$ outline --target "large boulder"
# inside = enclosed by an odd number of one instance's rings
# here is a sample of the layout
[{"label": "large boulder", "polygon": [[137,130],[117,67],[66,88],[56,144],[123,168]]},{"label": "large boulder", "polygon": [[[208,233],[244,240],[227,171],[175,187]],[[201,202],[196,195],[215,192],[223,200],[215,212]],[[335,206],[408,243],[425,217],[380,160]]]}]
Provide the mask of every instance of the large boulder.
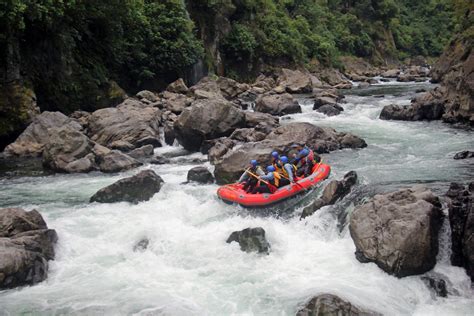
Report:
[{"label": "large boulder", "polygon": [[47,143],[45,144],[43,152],[43,166],[54,171],[71,173],[78,172],[86,172],[91,171],[94,167],[94,156],[85,157],[90,154],[94,145],[90,139],[78,130],[66,126],[61,128],[57,128],[50,130],[51,134],[52,134]]},{"label": "large boulder", "polygon": [[446,195],[450,199],[449,204],[449,219],[451,230],[451,247],[452,251],[451,258],[451,263],[456,266],[464,267],[474,283],[474,182],[472,182],[466,187],[457,183],[452,183]]},{"label": "large boulder", "polygon": [[192,105],[184,110],[175,122],[174,126],[176,137],[181,145],[186,149],[196,151],[200,148],[202,143],[206,140],[217,138],[230,135],[234,130],[245,125],[245,115],[243,111],[233,106],[232,103],[222,99],[210,99],[206,100],[195,100]]},{"label": "large boulder", "polygon": [[247,252],[256,252],[261,253],[268,254],[270,250],[270,245],[265,237],[265,230],[259,226],[255,228],[247,228],[241,231],[235,231],[230,235],[226,241],[228,243],[235,242],[239,243],[241,250]]},{"label": "large boulder", "polygon": [[297,70],[292,70],[283,68],[277,80],[277,85],[283,88],[286,92],[291,93],[311,93],[313,86],[310,74]]},{"label": "large boulder", "polygon": [[222,184],[234,182],[240,175],[251,159],[256,159],[260,164],[265,165],[270,162],[270,153],[275,150],[284,153],[288,153],[291,149],[291,145],[295,143],[304,143],[318,153],[325,153],[336,150],[346,148],[362,148],[367,146],[364,140],[350,133],[340,133],[329,127],[320,127],[307,123],[290,123],[279,127],[275,129],[262,141],[245,143],[233,150],[226,149],[224,156],[214,160],[215,164],[215,177],[218,184]]},{"label": "large boulder", "polygon": [[153,107],[141,106],[134,100],[128,99],[115,108],[105,108],[93,112],[89,120],[88,136],[94,141],[104,146],[108,147],[114,142],[119,140],[128,142],[136,147],[139,147],[147,144],[151,144],[155,147],[159,146],[159,131],[161,115],[161,111]]},{"label": "large boulder", "polygon": [[357,181],[357,174],[355,171],[351,171],[346,174],[342,180],[332,180],[324,189],[321,197],[315,200],[310,204],[304,208],[302,213],[301,218],[304,218],[313,214],[318,210],[324,206],[334,204],[338,200],[342,198],[348,194]]},{"label": "large boulder", "polygon": [[441,205],[437,197],[430,191],[422,187],[416,187],[375,196],[367,202],[355,209],[350,220],[350,233],[356,247],[356,258],[362,262],[375,262],[381,269],[390,274],[400,277],[424,273],[432,269],[436,263],[436,256],[438,252],[438,234],[442,219]]},{"label": "large boulder", "polygon": [[96,160],[97,160],[100,171],[107,173],[113,173],[126,170],[132,169],[142,165],[141,162],[119,151],[115,150],[109,150],[108,152],[102,155],[98,155]]},{"label": "large boulder", "polygon": [[55,231],[48,228],[41,215],[36,210],[28,211],[18,208],[6,208],[0,210],[0,290],[26,285],[32,285],[42,281],[47,278],[48,268],[48,260],[53,260],[55,255],[54,246],[57,240],[57,235]]},{"label": "large boulder", "polygon": [[445,101],[437,97],[439,90],[429,92],[425,93],[413,100],[411,105],[399,105],[395,104],[384,106],[380,115],[380,119],[389,120],[403,120],[407,121],[430,120],[438,120],[443,116],[445,109]]},{"label": "large boulder", "polygon": [[34,157],[41,156],[44,147],[52,135],[50,129],[67,126],[78,131],[82,130],[82,127],[79,123],[59,112],[51,112],[45,111],[33,119],[33,121],[16,140],[5,148],[4,152],[6,156]]},{"label": "large boulder", "polygon": [[161,177],[151,170],[144,170],[133,176],[122,179],[110,185],[99,190],[90,198],[90,202],[111,203],[124,201],[136,204],[142,201],[146,201],[152,198],[155,193],[159,192],[164,182]]},{"label": "large boulder", "polygon": [[325,68],[320,72],[320,76],[322,80],[330,85],[335,87],[338,88],[348,88],[352,87],[352,85],[348,78],[343,75],[339,70],[332,68]]},{"label": "large boulder", "polygon": [[206,167],[202,166],[198,166],[189,170],[187,176],[187,181],[189,182],[206,183],[212,183],[214,182],[214,178],[212,174]]},{"label": "large boulder", "polygon": [[305,307],[297,312],[295,316],[360,316],[381,315],[373,311],[365,310],[355,306],[348,301],[344,300],[337,296],[332,294],[321,294],[315,297],[314,297],[307,303]]},{"label": "large boulder", "polygon": [[262,95],[257,98],[255,107],[255,111],[272,114],[273,115],[283,115],[295,113],[301,113],[301,107],[298,102],[290,94],[286,93],[282,94],[268,94]]}]

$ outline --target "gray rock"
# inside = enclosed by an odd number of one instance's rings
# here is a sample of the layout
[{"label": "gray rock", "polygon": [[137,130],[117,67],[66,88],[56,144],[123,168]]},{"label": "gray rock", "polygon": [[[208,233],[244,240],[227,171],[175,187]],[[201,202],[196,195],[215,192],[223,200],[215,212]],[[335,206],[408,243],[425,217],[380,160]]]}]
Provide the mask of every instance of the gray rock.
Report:
[{"label": "gray rock", "polygon": [[305,307],[297,312],[296,316],[369,316],[382,315],[372,311],[364,310],[351,304],[351,303],[342,299],[335,295],[331,294],[321,294],[311,299]]},{"label": "gray rock", "polygon": [[188,92],[188,88],[182,78],[180,78],[175,81],[171,83],[167,86],[166,90],[170,92],[182,94],[186,94]]},{"label": "gray rock", "polygon": [[332,180],[324,189],[321,197],[315,200],[309,205],[304,208],[302,213],[301,218],[304,218],[313,214],[322,207],[327,205],[331,205],[335,203],[335,202],[348,194],[357,181],[357,174],[355,171],[351,171],[346,174],[342,180]]},{"label": "gray rock", "polygon": [[255,107],[255,111],[272,114],[273,115],[283,115],[295,113],[301,113],[301,108],[297,101],[288,93],[282,94],[267,94],[259,96],[257,99]]},{"label": "gray rock", "polygon": [[438,120],[443,116],[445,109],[444,100],[434,97],[435,92],[428,92],[430,93],[425,93],[413,100],[411,105],[396,105],[396,104],[385,106],[380,115],[380,119],[389,120],[403,120],[407,121],[430,120]]},{"label": "gray rock", "polygon": [[158,164],[158,165],[170,163],[170,160],[167,158],[159,156],[154,156],[149,162],[152,164]]},{"label": "gray rock", "polygon": [[163,98],[163,104],[166,109],[174,113],[179,114],[187,107],[190,106],[193,101],[193,99],[186,96],[186,95],[168,92],[166,91],[162,94]]},{"label": "gray rock", "polygon": [[202,143],[206,140],[218,138],[224,136],[228,136],[236,129],[245,125],[245,115],[243,111],[235,107],[228,101],[216,99],[211,99],[207,100],[197,100],[189,107],[184,110],[178,118],[174,125],[175,134],[179,142],[184,148],[193,151],[198,151]]},{"label": "gray rock", "polygon": [[128,152],[134,149],[135,149],[135,145],[123,140],[118,140],[111,142],[108,146],[110,149],[114,149],[119,150],[123,152]]},{"label": "gray rock", "polygon": [[456,153],[453,158],[457,160],[469,158],[473,158],[474,156],[474,151],[463,151]]},{"label": "gray rock", "polygon": [[48,260],[54,259],[54,245],[57,240],[57,235],[55,231],[48,228],[41,215],[35,210],[27,212],[19,208],[7,208],[5,209],[0,209],[0,290],[26,285],[32,285],[42,281],[47,278],[48,268]]},{"label": "gray rock", "polygon": [[340,114],[343,110],[344,109],[340,106],[336,104],[332,105],[326,104],[328,105],[324,105],[316,109],[316,111],[324,114],[328,116],[334,116]]},{"label": "gray rock", "polygon": [[111,203],[124,201],[136,204],[142,201],[146,201],[152,198],[155,193],[159,192],[164,182],[161,177],[151,170],[144,170],[133,176],[122,179],[98,191],[90,198],[90,202]]},{"label": "gray rock", "polygon": [[142,163],[135,159],[119,151],[113,150],[108,153],[98,158],[98,164],[100,171],[107,173],[112,173],[131,169],[142,165]]},{"label": "gray rock", "polygon": [[189,182],[208,183],[212,183],[214,182],[214,178],[212,174],[206,167],[202,166],[198,166],[189,170],[187,176],[187,181]]},{"label": "gray rock", "polygon": [[60,172],[67,172],[71,173],[76,172],[86,172],[91,171],[94,167],[94,157],[85,158],[92,151],[94,144],[88,137],[79,131],[68,126],[65,127],[50,129],[51,135],[44,147],[43,154],[43,167]]},{"label": "gray rock", "polygon": [[356,246],[356,258],[362,262],[375,262],[381,269],[390,274],[400,277],[424,273],[432,269],[436,263],[436,256],[438,252],[438,234],[442,219],[441,205],[437,197],[430,191],[421,187],[416,187],[388,193],[377,195],[364,204],[355,209],[350,220],[350,232]]},{"label": "gray rock", "polygon": [[471,182],[467,187],[457,183],[452,183],[446,195],[450,199],[448,207],[449,215],[449,219],[451,230],[451,248],[452,252],[451,257],[451,263],[455,266],[464,267],[474,283],[474,182]]},{"label": "gray rock", "polygon": [[382,73],[381,76],[385,78],[397,78],[400,73],[400,70],[398,69],[391,69]]},{"label": "gray rock", "polygon": [[34,157],[41,156],[44,147],[52,135],[52,131],[49,129],[63,127],[67,126],[74,130],[81,131],[82,127],[78,122],[70,118],[59,112],[51,112],[45,111],[34,118],[32,122],[15,141],[6,147],[4,151],[5,156]]},{"label": "gray rock", "polygon": [[234,242],[238,242],[242,251],[249,252],[255,252],[268,254],[270,250],[270,245],[265,237],[265,232],[263,228],[259,227],[255,228],[247,228],[241,231],[235,231],[230,235],[226,241],[228,243]]},{"label": "gray rock", "polygon": [[[143,107],[126,100],[115,108],[105,108],[93,112],[89,120],[88,136],[94,141],[104,146],[108,147],[116,141],[120,140],[130,143],[135,147],[139,147],[150,143],[155,146],[159,146],[159,132],[161,113],[159,109],[152,107]],[[153,140],[153,143],[150,142],[144,143],[144,139]]]},{"label": "gray rock", "polygon": [[143,158],[150,157],[152,156],[154,152],[154,148],[153,145],[146,145],[139,148],[133,150],[127,153],[130,157],[137,159]]},{"label": "gray rock", "polygon": [[158,96],[154,93],[150,91],[146,90],[142,90],[144,91],[141,91],[136,94],[137,98],[141,100],[143,99],[147,100],[151,102],[155,102],[159,100]]},{"label": "gray rock", "polygon": [[422,276],[421,279],[429,289],[432,289],[437,296],[443,297],[447,297],[448,292],[447,287],[446,281],[443,279],[438,277],[428,276]]},{"label": "gray rock", "polygon": [[297,70],[292,70],[283,68],[277,80],[277,85],[282,87],[286,92],[293,93],[310,93],[313,87],[313,83],[309,73],[305,73],[301,71]]},{"label": "gray rock", "polygon": [[138,243],[134,245],[133,250],[135,252],[142,252],[146,250],[149,244],[149,239],[145,238],[143,239],[141,239]]}]

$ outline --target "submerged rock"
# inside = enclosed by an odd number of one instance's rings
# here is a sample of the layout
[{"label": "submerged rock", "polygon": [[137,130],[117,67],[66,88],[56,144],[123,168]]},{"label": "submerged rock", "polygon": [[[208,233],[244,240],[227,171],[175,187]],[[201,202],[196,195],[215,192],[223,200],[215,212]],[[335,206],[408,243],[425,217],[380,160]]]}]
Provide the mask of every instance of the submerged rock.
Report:
[{"label": "submerged rock", "polygon": [[474,156],[474,151],[462,151],[457,153],[456,153],[453,158],[456,160],[464,159],[469,158],[473,158]]},{"label": "submerged rock", "polygon": [[474,283],[474,182],[472,182],[466,187],[457,183],[452,183],[446,195],[450,198],[449,207],[449,219],[451,230],[451,247],[452,251],[451,258],[451,263],[456,266],[464,267]]},{"label": "submerged rock", "polygon": [[226,241],[228,243],[234,242],[238,242],[242,251],[249,252],[255,252],[268,254],[270,249],[270,245],[265,237],[265,232],[263,228],[259,227],[255,228],[247,228],[241,231],[235,231],[230,235]]},{"label": "submerged rock", "polygon": [[55,255],[54,246],[57,240],[57,235],[55,230],[49,229],[41,215],[35,209],[28,212],[20,208],[6,208],[0,210],[0,289],[6,289],[26,285],[32,285],[42,281],[47,278],[48,270],[48,260],[53,260]]},{"label": "submerged rock", "polygon": [[349,302],[344,300],[337,296],[332,294],[320,294],[309,301],[305,307],[297,312],[296,316],[353,316],[357,316],[382,315],[372,311],[364,310],[353,305]]},{"label": "submerged rock", "polygon": [[142,252],[146,250],[149,244],[149,239],[145,238],[143,239],[141,239],[138,243],[134,245],[133,250],[135,252]]},{"label": "submerged rock", "polygon": [[152,156],[154,152],[154,146],[149,144],[133,150],[127,153],[130,157],[137,159],[143,158],[150,157]]},{"label": "submerged rock", "polygon": [[328,116],[333,116],[338,115],[344,110],[340,105],[336,104],[332,105],[328,104],[324,105],[323,105],[317,108],[316,111],[324,114]]},{"label": "submerged rock", "polygon": [[432,289],[437,296],[443,297],[447,297],[448,292],[447,287],[446,281],[443,279],[439,277],[431,276],[422,276],[421,279],[429,289]]},{"label": "submerged rock", "polygon": [[324,206],[333,204],[340,199],[349,193],[353,185],[355,185],[357,181],[357,174],[355,171],[351,171],[346,174],[342,180],[332,180],[324,189],[321,197],[312,202],[312,203],[304,208],[302,213],[301,218],[304,218],[313,214],[318,210]]},{"label": "submerged rock", "polygon": [[355,209],[350,220],[350,234],[356,246],[356,258],[362,262],[375,262],[381,269],[390,274],[400,277],[424,273],[432,269],[436,263],[436,256],[438,252],[438,234],[442,219],[441,205],[437,197],[430,191],[422,187],[416,187],[409,189],[405,189],[389,193],[375,195],[372,199]]},{"label": "submerged rock", "polygon": [[110,185],[99,190],[90,198],[90,202],[111,203],[124,201],[136,204],[142,201],[146,201],[152,198],[155,193],[159,192],[164,182],[161,177],[151,170],[144,170],[134,176],[122,179]]},{"label": "submerged rock", "polygon": [[187,181],[189,182],[208,183],[212,183],[214,182],[214,178],[212,174],[206,167],[202,166],[198,166],[189,170],[187,176]]}]

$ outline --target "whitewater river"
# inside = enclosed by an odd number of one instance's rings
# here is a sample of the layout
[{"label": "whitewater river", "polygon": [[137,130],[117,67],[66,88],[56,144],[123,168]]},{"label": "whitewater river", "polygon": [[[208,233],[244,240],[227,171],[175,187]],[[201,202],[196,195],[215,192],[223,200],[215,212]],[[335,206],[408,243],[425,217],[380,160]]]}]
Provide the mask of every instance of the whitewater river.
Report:
[{"label": "whitewater river", "polygon": [[[311,102],[301,95],[303,113],[286,117],[282,122],[304,121],[355,133],[367,141],[368,147],[361,150],[345,150],[323,155],[324,161],[332,166],[332,179],[341,177],[350,170],[357,171],[360,183],[349,197],[333,207],[325,207],[309,218],[299,221],[300,206],[291,215],[279,218],[256,216],[237,207],[224,204],[216,198],[217,185],[198,185],[182,184],[190,167],[203,163],[212,168],[200,153],[172,158],[172,163],[167,165],[147,165],[163,178],[166,184],[150,201],[132,205],[126,203],[104,204],[89,204],[88,199],[99,189],[121,178],[135,174],[137,170],[111,175],[96,173],[84,175],[57,175],[38,177],[19,177],[0,180],[0,207],[17,206],[29,209],[38,208],[50,227],[57,230],[59,237],[56,260],[50,262],[49,278],[38,285],[0,292],[0,315],[68,315],[292,315],[313,296],[322,293],[333,293],[359,306],[388,315],[468,315],[474,313],[474,297],[469,278],[462,269],[449,264],[448,229],[444,225],[437,265],[434,270],[448,280],[450,295],[446,298],[435,297],[417,275],[400,279],[387,275],[374,264],[361,264],[354,257],[355,248],[346,227],[341,226],[336,216],[342,212],[350,212],[354,206],[349,200],[358,202],[368,195],[424,182],[438,194],[444,194],[451,181],[465,181],[474,179],[474,167],[471,160],[457,161],[452,159],[455,152],[474,148],[474,133],[437,122],[391,122],[378,119],[382,106],[392,103],[407,104],[418,88],[431,88],[429,83],[411,84],[388,84],[348,91],[342,115],[329,118],[312,110]],[[272,252],[267,256],[241,252],[238,245],[224,242],[232,231],[258,226],[264,227]],[[155,150],[157,154],[175,156],[183,152],[182,148],[169,146]],[[148,249],[142,252],[134,252],[133,247],[142,237],[151,240]],[[374,95],[385,94],[383,98]]]}]

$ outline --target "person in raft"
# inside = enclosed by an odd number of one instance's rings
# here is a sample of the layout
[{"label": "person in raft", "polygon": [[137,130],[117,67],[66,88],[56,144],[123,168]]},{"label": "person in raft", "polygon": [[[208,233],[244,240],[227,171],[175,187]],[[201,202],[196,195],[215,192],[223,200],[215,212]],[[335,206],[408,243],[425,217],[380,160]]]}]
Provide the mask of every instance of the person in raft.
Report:
[{"label": "person in raft", "polygon": [[279,156],[278,152],[274,151],[271,154],[271,165],[275,167],[275,169],[279,170],[278,169],[278,164],[277,166],[280,157]]},{"label": "person in raft", "polygon": [[267,166],[266,171],[267,169],[267,174],[264,175],[259,177],[258,185],[256,186],[252,192],[253,194],[262,193],[273,193],[279,187],[280,183],[281,176],[276,170],[274,166],[270,165],[271,166]]},{"label": "person in raft", "polygon": [[[290,147],[297,150],[298,152],[294,157],[292,164],[297,165],[297,175],[306,177],[311,174],[313,167],[317,161],[315,159],[315,155],[313,151],[306,146],[304,146],[301,144],[294,144]],[[320,161],[319,157],[316,158]]]},{"label": "person in raft", "polygon": [[280,187],[285,186],[291,183],[294,183],[295,181],[296,166],[292,164],[289,163],[289,160],[287,156],[281,156],[277,164],[279,168],[277,171],[279,172],[282,178],[280,180]]},{"label": "person in raft", "polygon": [[264,176],[265,174],[261,167],[258,164],[256,160],[251,160],[248,168],[241,176],[238,182],[240,183],[244,183],[243,189],[248,193],[253,191],[258,181],[256,177],[254,176]]}]

